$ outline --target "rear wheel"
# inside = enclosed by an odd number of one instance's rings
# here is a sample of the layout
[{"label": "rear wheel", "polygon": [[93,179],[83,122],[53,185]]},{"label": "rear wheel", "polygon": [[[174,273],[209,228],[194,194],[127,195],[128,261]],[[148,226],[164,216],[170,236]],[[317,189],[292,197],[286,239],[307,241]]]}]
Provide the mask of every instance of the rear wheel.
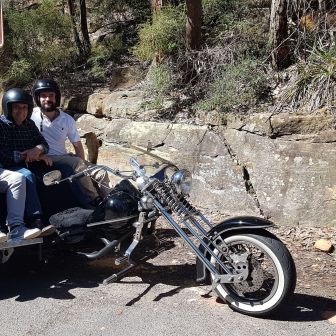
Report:
[{"label": "rear wheel", "polygon": [[[248,255],[247,259],[249,271],[247,279],[239,283],[218,285],[215,290],[219,297],[226,301],[232,309],[248,315],[257,316],[266,316],[275,311],[294,290],[296,282],[296,274],[294,262],[289,252],[283,243],[274,236],[265,231],[265,235],[242,233],[230,236],[222,237],[230,250],[224,254],[217,249],[214,249],[214,253],[219,256],[221,260],[229,266],[230,264],[228,260],[235,255],[237,256]],[[221,273],[218,265],[213,256],[210,260]],[[238,259],[233,257],[232,260]]]}]

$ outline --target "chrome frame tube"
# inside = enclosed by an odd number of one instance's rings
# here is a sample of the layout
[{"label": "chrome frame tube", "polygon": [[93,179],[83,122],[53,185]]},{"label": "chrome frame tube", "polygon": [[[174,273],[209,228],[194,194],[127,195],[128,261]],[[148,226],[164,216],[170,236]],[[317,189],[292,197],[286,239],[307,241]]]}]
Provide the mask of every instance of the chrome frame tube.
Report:
[{"label": "chrome frame tube", "polygon": [[[215,258],[218,263],[227,274],[232,274],[232,273],[227,267],[227,266],[222,263],[222,262],[218,257],[209,247],[197,233],[188,222],[189,221],[185,220],[183,222],[192,235],[196,236],[195,237],[206,250]],[[219,247],[214,244],[214,245],[219,251]],[[206,235],[203,237],[207,238]]]},{"label": "chrome frame tube", "polygon": [[210,222],[202,213],[198,212],[198,215],[204,223],[208,225],[211,230],[214,226],[210,223]]},{"label": "chrome frame tube", "polygon": [[[196,237],[201,243],[209,252],[212,256],[214,256],[219,263],[225,271],[226,271],[230,274],[228,270],[217,258],[207,247],[208,246],[203,244],[203,240],[198,237],[196,232],[190,227],[186,224],[188,220],[200,231],[203,236],[204,237],[211,241],[207,236],[207,232],[203,227],[201,223],[196,219],[194,215],[190,215],[190,212],[187,207],[183,205],[183,209],[179,210],[176,214],[180,216],[186,215],[186,219],[182,219],[184,224],[188,227],[189,231],[196,236]],[[203,220],[205,224],[209,223],[205,217],[202,214],[198,213],[198,216]],[[220,252],[221,248],[213,241],[212,242],[212,243]]]},{"label": "chrome frame tube", "polygon": [[113,219],[97,222],[90,223],[86,224],[87,227],[91,227],[101,225],[114,223],[118,222],[125,221],[132,219],[138,218],[138,215],[131,215],[133,216],[122,217],[117,219]]},{"label": "chrome frame tube", "polygon": [[[203,235],[205,237],[207,236],[207,232],[202,226],[194,217],[190,217],[189,219],[191,222]],[[188,218],[184,220],[182,221],[184,222],[188,220]]]},{"label": "chrome frame tube", "polygon": [[[211,243],[217,250],[222,251],[222,248],[207,236],[207,233],[202,226],[194,217],[190,217],[189,220],[196,228],[200,230],[204,237],[208,239]],[[223,241],[221,242],[225,244]]]},{"label": "chrome frame tube", "polygon": [[[197,256],[203,263],[208,270],[212,273],[216,275],[220,275],[218,271],[212,263],[208,260],[205,257],[200,251],[194,244],[191,240],[171,217],[163,207],[158,201],[154,199],[154,204],[156,207],[173,227],[178,234],[184,239]],[[228,273],[231,274],[231,272]]]},{"label": "chrome frame tube", "polygon": [[[55,182],[55,184],[58,184],[68,180],[71,181],[71,180],[80,176],[84,175],[84,176],[90,172],[97,169],[101,169],[111,173],[112,174],[116,176],[126,178],[131,179],[133,175],[124,175],[117,170],[115,170],[107,166],[101,165],[95,165],[91,167],[89,167],[87,168],[82,171],[72,175],[68,177]],[[133,173],[133,171],[130,171],[130,173]]]}]

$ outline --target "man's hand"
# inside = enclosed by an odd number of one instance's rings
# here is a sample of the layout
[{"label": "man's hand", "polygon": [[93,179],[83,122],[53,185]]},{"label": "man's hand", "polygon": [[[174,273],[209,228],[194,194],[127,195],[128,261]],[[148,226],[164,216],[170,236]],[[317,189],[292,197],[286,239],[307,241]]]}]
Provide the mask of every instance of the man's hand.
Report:
[{"label": "man's hand", "polygon": [[23,158],[24,158],[26,162],[31,162],[39,160],[41,154],[44,151],[37,147],[34,147],[34,148],[26,150],[20,153]]},{"label": "man's hand", "polygon": [[53,165],[53,161],[48,156],[44,154],[42,154],[41,156],[40,154],[39,160],[41,160],[45,162],[47,164],[45,165],[51,166]]}]

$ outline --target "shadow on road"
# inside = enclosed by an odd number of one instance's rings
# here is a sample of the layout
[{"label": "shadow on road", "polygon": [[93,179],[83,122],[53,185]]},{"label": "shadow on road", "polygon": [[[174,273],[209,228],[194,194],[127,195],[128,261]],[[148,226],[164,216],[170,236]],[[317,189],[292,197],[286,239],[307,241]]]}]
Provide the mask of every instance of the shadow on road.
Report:
[{"label": "shadow on road", "polygon": [[[67,300],[76,298],[70,291],[76,288],[92,288],[97,287],[102,283],[105,278],[118,271],[118,267],[114,265],[114,258],[105,258],[91,263],[81,258],[61,253],[59,256],[54,256],[50,263],[46,265],[42,265],[37,262],[36,255],[36,250],[26,248],[16,249],[14,254],[6,264],[0,266],[0,300],[15,298],[16,301],[30,301],[40,297],[45,298],[52,298],[60,300]],[[148,290],[156,284],[163,283],[184,287],[196,285],[193,278],[195,271],[193,265],[155,266],[147,262],[140,264],[126,276],[138,276],[143,279],[142,283],[147,283],[151,286]],[[174,233],[172,230],[162,230],[163,243],[165,250],[169,250],[175,246],[173,242],[168,239],[172,237]],[[140,252],[146,252],[148,246],[138,248]],[[173,295],[173,293],[166,293],[161,296]],[[134,302],[140,300],[141,295],[139,298],[135,298]],[[157,301],[162,298],[158,297]],[[179,291],[174,289],[176,293]]]},{"label": "shadow on road", "polygon": [[331,299],[322,297],[304,294],[300,294],[296,293],[290,303],[282,307],[272,319],[276,320],[289,321],[316,321],[325,320],[331,317],[336,314],[336,300]]},{"label": "shadow on road", "polygon": [[166,292],[158,294],[153,301],[160,301],[160,300],[177,294],[183,289],[197,286],[197,282],[195,280],[195,265],[193,264],[170,265],[164,266],[158,266],[146,262],[146,263],[139,265],[133,273],[129,274],[129,276],[137,276],[141,278],[141,282],[122,280],[119,283],[130,284],[144,283],[149,285],[147,288],[135,298],[128,302],[125,306],[132,306],[148,293],[155,285],[162,284],[176,287]]},{"label": "shadow on road", "polygon": [[1,266],[0,291],[0,300],[15,298],[16,301],[30,301],[40,297],[45,298],[52,298],[62,300],[74,299],[76,297],[69,291],[75,288],[93,288],[99,285],[98,281],[90,273],[87,277],[84,272],[88,269],[84,264],[80,266],[77,262],[75,265],[69,263],[61,264],[60,263],[47,265],[36,265],[36,260],[15,258],[8,267]]},{"label": "shadow on road", "polygon": [[[114,264],[114,258],[107,258],[91,263],[75,257],[62,256],[49,264],[41,266],[36,261],[36,252],[35,258],[30,258],[25,249],[19,249],[7,264],[0,265],[0,300],[13,298],[21,302],[34,300],[38,298],[51,298],[61,300],[71,300],[76,298],[71,290],[78,288],[94,288],[99,286],[105,278],[118,271]],[[194,264],[187,263],[172,265],[167,265],[171,260],[160,259],[163,265],[155,265],[148,261],[143,262],[127,274],[126,278],[121,279],[120,283],[124,283],[127,291],[127,284],[148,284],[144,291],[127,303],[126,306],[132,306],[150,292],[155,285],[162,284],[172,286],[173,288],[159,294],[152,301],[158,301],[177,294],[183,289],[198,286],[195,280],[196,271]],[[296,293],[288,304],[283,306],[271,319],[282,321],[314,321],[325,320],[336,314],[336,300],[307,294]],[[163,230],[160,237],[167,239],[164,243],[166,250],[174,248],[175,244],[169,239],[175,234],[170,230]],[[140,281],[128,281],[129,277],[140,277]],[[183,262],[182,256],[174,255],[181,262]],[[143,253],[146,247],[138,247]]]}]

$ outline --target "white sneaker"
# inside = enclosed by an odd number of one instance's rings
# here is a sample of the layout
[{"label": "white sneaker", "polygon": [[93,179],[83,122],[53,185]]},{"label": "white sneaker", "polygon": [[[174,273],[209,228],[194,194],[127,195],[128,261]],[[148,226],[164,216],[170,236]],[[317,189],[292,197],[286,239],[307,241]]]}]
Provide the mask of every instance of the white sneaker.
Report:
[{"label": "white sneaker", "polygon": [[10,239],[14,239],[18,240],[23,239],[32,239],[37,237],[40,236],[41,232],[42,231],[36,228],[32,229],[27,229],[25,226],[21,225],[19,226],[17,226],[9,232],[8,237]]},{"label": "white sneaker", "polygon": [[3,243],[7,241],[7,235],[0,231],[0,243]]}]

